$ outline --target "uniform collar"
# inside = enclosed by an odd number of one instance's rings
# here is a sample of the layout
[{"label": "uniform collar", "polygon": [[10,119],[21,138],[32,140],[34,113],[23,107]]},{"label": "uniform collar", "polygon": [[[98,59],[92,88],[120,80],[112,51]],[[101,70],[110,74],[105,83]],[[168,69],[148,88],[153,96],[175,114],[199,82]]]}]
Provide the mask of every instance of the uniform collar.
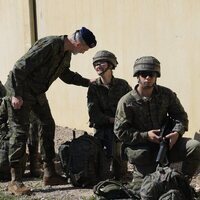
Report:
[{"label": "uniform collar", "polygon": [[[144,101],[137,91],[137,88],[139,84],[137,84],[134,88],[134,90],[132,90],[132,94],[136,100],[136,101],[142,103],[140,102],[144,102]],[[158,87],[159,86],[155,85],[153,91],[151,98],[152,97],[156,95],[158,95],[159,91]]]},{"label": "uniform collar", "polygon": [[[110,84],[109,83],[110,86],[115,85],[116,81],[115,77],[112,75],[112,78]],[[104,86],[102,82],[100,77],[98,77],[96,81],[97,85],[101,85]]]}]

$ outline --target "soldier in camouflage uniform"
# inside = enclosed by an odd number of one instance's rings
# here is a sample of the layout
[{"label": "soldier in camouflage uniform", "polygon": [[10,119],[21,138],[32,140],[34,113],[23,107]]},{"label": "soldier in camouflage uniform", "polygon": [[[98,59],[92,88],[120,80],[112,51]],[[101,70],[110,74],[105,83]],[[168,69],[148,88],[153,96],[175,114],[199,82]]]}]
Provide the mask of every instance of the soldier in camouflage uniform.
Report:
[{"label": "soldier in camouflage uniform", "polygon": [[[6,180],[10,179],[10,165],[8,160],[9,144],[9,139],[11,135],[11,132],[9,131],[8,122],[8,118],[11,105],[11,103],[10,98],[5,96],[6,92],[5,88],[1,82],[0,83],[0,125],[0,175],[0,179]],[[34,177],[40,177],[42,173],[41,167],[40,166],[38,153],[39,133],[41,130],[40,122],[32,112],[31,111],[30,120],[30,124],[28,142],[29,157],[30,165],[30,175]],[[23,169],[25,170],[26,161],[27,159],[25,154],[25,156],[23,162]]]},{"label": "soldier in camouflage uniform", "polygon": [[[2,100],[0,107],[0,180],[10,180],[11,176],[10,172],[9,153],[9,140],[12,134],[12,133],[13,132],[9,131],[8,120],[9,111],[11,107],[11,99],[8,97],[3,97]],[[21,159],[20,163],[22,174],[24,174],[27,158],[27,154],[24,154],[23,158]]]},{"label": "soldier in camouflage uniform", "polygon": [[157,77],[160,77],[160,63],[156,58],[150,56],[142,57],[136,60],[134,67],[134,77],[137,77],[138,83],[132,91],[127,94],[120,100],[117,108],[114,129],[116,136],[126,145],[125,152],[128,158],[129,162],[135,165],[135,170],[133,174],[133,181],[141,182],[144,176],[156,170],[156,157],[158,152],[160,140],[159,132],[166,119],[167,115],[175,119],[175,125],[171,133],[166,136],[166,139],[169,139],[169,143],[170,149],[168,158],[170,163],[183,161],[182,172],[189,177],[192,177],[200,164],[200,144],[198,141],[182,137],[184,132],[188,130],[188,117],[175,93],[167,88],[156,84]]},{"label": "soldier in camouflage uniform", "polygon": [[17,61],[9,75],[5,86],[11,99],[11,113],[9,116],[9,128],[12,133],[10,140],[9,159],[11,167],[11,181],[8,186],[8,190],[16,195],[29,194],[31,189],[23,185],[20,162],[25,153],[29,127],[29,119],[30,111],[32,111],[41,122],[42,129],[40,139],[40,148],[44,171],[43,180],[44,185],[57,185],[66,184],[66,180],[56,173],[53,160],[55,156],[54,142],[55,124],[45,93],[53,82],[59,77],[63,81],[68,84],[73,84],[81,86],[88,87],[90,83],[90,80],[81,76],[81,75],[70,70],[70,63],[72,54],[82,53],[96,46],[96,42],[95,37],[91,31],[84,27],[68,37],[67,35],[59,36],[51,36],[40,39],[30,48],[26,54]]},{"label": "soldier in camouflage uniform", "polygon": [[[101,142],[106,151],[107,156],[110,161],[113,160],[113,172],[116,179],[120,178],[124,175],[123,171],[127,171],[127,162],[121,160],[119,155],[119,151],[116,146],[117,146],[117,142],[113,130],[115,114],[118,102],[121,97],[131,90],[131,88],[125,80],[113,77],[113,71],[118,63],[116,58],[114,54],[108,51],[104,50],[102,51],[98,51],[93,58],[93,65],[95,70],[99,76],[99,78],[95,82],[90,85],[88,90],[87,99],[90,127],[94,128],[94,136],[98,138]],[[118,156],[116,151],[118,150]],[[124,167],[126,170],[123,170]]]}]

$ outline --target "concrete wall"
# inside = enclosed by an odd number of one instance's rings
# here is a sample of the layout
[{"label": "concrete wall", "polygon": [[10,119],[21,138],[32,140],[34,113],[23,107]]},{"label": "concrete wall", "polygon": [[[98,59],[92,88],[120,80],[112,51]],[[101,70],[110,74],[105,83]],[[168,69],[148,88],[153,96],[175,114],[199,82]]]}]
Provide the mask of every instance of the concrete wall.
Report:
[{"label": "concrete wall", "polygon": [[16,60],[17,59],[30,47],[31,43],[31,27],[30,22],[29,1],[27,0],[0,0],[0,80],[4,83],[7,77],[8,73],[14,64]]},{"label": "concrete wall", "polygon": [[[97,47],[82,55],[77,55],[72,57],[71,70],[76,71],[88,78],[95,78],[96,75],[92,66],[92,58],[96,51],[103,49],[109,50],[115,53],[118,58],[119,65],[114,72],[114,76],[126,79],[133,87],[137,81],[132,78],[132,67],[136,58],[146,55],[152,55],[158,58],[161,63],[162,76],[158,81],[159,84],[169,87],[176,92],[189,116],[190,124],[190,131],[186,134],[193,136],[194,132],[200,129],[199,121],[200,115],[198,106],[200,101],[199,86],[198,82],[200,77],[200,61],[197,56],[200,51],[200,25],[199,21],[200,15],[200,1],[196,0],[120,0],[36,0],[38,38],[49,35],[71,34],[75,30],[83,26],[90,28],[96,35],[98,42]],[[1,67],[0,80],[4,81],[15,60],[25,51],[30,42],[30,38],[26,37],[30,32],[30,27],[27,25],[29,13],[27,0],[0,0],[0,8],[1,32],[0,65]],[[87,88],[79,87],[65,84],[57,79],[47,93],[56,124],[73,128],[82,129],[93,131],[88,126],[88,117],[86,103]]]}]

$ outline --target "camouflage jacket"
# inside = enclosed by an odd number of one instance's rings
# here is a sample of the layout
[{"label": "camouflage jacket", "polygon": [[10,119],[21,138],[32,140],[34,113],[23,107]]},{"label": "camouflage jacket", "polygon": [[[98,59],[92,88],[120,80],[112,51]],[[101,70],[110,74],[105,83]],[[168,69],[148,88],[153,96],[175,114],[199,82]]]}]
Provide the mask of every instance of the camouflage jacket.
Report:
[{"label": "camouflage jacket", "polygon": [[103,126],[104,127],[113,125],[109,123],[109,117],[115,117],[115,114],[118,102],[121,97],[127,93],[132,89],[129,84],[125,80],[113,77],[110,85],[109,88],[105,87],[102,83],[100,78],[99,78],[93,83],[89,86],[87,97],[87,101],[89,117],[90,127],[99,128]]},{"label": "camouflage jacket", "polygon": [[127,94],[120,100],[117,108],[114,129],[116,136],[125,143],[134,145],[135,144],[140,144],[147,143],[147,131],[155,129],[160,129],[164,123],[168,114],[170,116],[177,121],[172,131],[176,131],[182,135],[186,131],[188,130],[188,119],[187,114],[184,109],[179,100],[174,92],[167,88],[157,85],[154,89],[151,97],[148,101],[144,101],[139,95],[136,90],[136,88]]},{"label": "camouflage jacket", "polygon": [[53,82],[55,80],[59,77],[63,81],[68,84],[72,84],[79,85],[87,87],[89,84],[89,79],[83,78],[80,74],[70,71],[71,52],[68,51],[64,52],[64,38],[68,36],[49,36],[39,40],[29,49],[27,53],[16,62],[13,69],[9,74],[7,81],[5,85],[8,91],[10,96],[22,96],[25,89],[31,90],[34,94],[40,94],[45,93]]}]

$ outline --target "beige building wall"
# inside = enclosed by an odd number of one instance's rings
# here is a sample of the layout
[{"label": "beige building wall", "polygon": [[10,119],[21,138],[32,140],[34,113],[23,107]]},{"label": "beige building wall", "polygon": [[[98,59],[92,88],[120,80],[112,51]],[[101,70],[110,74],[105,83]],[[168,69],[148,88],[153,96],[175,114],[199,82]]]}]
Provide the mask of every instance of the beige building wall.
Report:
[{"label": "beige building wall", "polygon": [[[105,0],[36,0],[38,38],[51,35],[71,34],[75,30],[83,26],[90,28],[96,35],[98,42],[97,47],[82,55],[77,55],[72,57],[71,70],[76,71],[85,77],[92,78],[96,77],[92,64],[92,58],[96,51],[104,49],[114,52],[118,58],[119,65],[114,72],[114,76],[126,79],[133,87],[137,81],[132,78],[132,67],[136,58],[146,55],[152,55],[158,58],[161,63],[162,77],[158,79],[158,83],[170,88],[176,92],[189,116],[190,125],[188,135],[193,136],[194,132],[200,129],[199,121],[200,117],[199,107],[200,97],[199,91],[200,69],[200,61],[198,54],[200,51],[200,25],[199,21],[200,15],[200,1],[194,0]],[[5,80],[8,72],[14,62],[27,48],[29,41],[25,35],[30,35],[28,26],[26,22],[28,13],[26,8],[28,1],[13,0],[0,0],[0,20],[3,20],[1,28],[4,33],[0,40],[1,44],[0,55],[0,64],[3,74],[0,74],[0,79]],[[59,80],[56,80],[47,93],[49,101],[56,124],[69,127],[91,131],[88,127],[88,118],[86,100],[87,88],[79,87],[72,85],[67,85]],[[17,45],[20,40],[20,47]],[[14,33],[15,37],[11,37]]]},{"label": "beige building wall", "polygon": [[31,29],[30,18],[29,1],[27,0],[0,0],[0,80],[1,80],[3,84],[6,80],[8,74],[17,59],[21,57],[28,48],[30,48],[31,44]]}]

